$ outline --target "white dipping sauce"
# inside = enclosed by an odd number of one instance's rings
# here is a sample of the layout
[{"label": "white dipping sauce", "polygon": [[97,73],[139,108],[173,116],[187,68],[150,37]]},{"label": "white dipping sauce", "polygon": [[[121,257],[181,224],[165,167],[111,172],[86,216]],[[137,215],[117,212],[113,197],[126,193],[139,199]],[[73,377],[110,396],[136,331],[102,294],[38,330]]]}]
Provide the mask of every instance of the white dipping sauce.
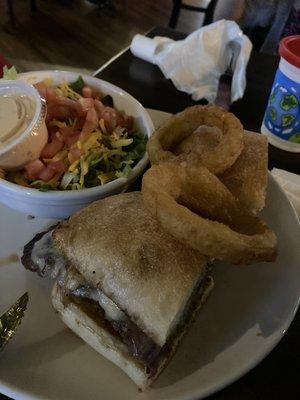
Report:
[{"label": "white dipping sauce", "polygon": [[0,97],[0,143],[4,144],[4,142],[17,136],[23,132],[29,125],[33,118],[35,113],[36,104],[34,99],[25,94],[16,93],[7,94]]},{"label": "white dipping sauce", "polygon": [[38,159],[44,146],[48,140],[48,131],[45,123],[46,111],[46,104],[41,98],[38,91],[30,84],[21,80],[8,81],[1,79],[0,82],[0,168],[6,171],[22,169],[28,162]]}]

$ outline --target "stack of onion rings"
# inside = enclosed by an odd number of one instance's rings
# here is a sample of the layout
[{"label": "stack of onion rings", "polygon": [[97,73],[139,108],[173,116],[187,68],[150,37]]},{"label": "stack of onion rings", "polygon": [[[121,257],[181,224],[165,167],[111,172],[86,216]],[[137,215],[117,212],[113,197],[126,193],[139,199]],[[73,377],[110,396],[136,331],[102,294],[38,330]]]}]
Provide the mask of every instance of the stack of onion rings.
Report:
[{"label": "stack of onion rings", "polygon": [[[243,127],[239,120],[232,114],[216,106],[199,106],[190,107],[167,120],[151,137],[148,143],[147,148],[150,160],[152,164],[157,164],[163,161],[176,161],[179,155],[181,160],[184,159],[198,163],[206,167],[214,174],[221,174],[227,169],[232,166],[243,150]],[[208,131],[207,134],[197,134],[196,129],[203,125],[218,128],[221,133],[221,136],[214,147],[211,143],[214,137],[213,132]],[[196,139],[198,146],[193,146]]]},{"label": "stack of onion rings", "polygon": [[[238,119],[231,114],[214,106],[195,106],[187,109],[171,118],[154,133],[148,144],[149,158],[154,165],[143,176],[142,191],[145,204],[151,214],[155,216],[161,224],[163,228],[179,241],[209,257],[230,262],[234,264],[248,264],[261,261],[274,261],[277,253],[277,239],[274,233],[265,223],[242,206],[216,175],[225,171],[233,165],[243,149],[243,129]],[[219,132],[208,129],[201,132],[194,131],[202,124],[218,127]]]},{"label": "stack of onion rings", "polygon": [[181,242],[193,248],[210,257],[230,262],[234,264],[248,264],[261,261],[274,261],[276,254],[276,248],[277,240],[275,235],[260,219],[243,209],[227,188],[212,174],[204,167],[191,167],[184,163],[176,164],[166,162],[150,168],[143,177],[142,190],[144,201],[150,213],[156,217],[164,229]]}]

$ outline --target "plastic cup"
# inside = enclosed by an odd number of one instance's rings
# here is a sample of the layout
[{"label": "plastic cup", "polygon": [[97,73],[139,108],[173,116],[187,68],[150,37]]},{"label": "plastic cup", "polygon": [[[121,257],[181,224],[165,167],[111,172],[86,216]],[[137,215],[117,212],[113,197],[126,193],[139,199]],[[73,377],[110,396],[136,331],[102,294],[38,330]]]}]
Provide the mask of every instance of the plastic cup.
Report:
[{"label": "plastic cup", "polygon": [[280,41],[279,52],[281,57],[278,69],[276,73],[268,103],[261,128],[261,132],[267,136],[270,143],[279,148],[291,152],[300,153],[300,35],[286,37]]}]

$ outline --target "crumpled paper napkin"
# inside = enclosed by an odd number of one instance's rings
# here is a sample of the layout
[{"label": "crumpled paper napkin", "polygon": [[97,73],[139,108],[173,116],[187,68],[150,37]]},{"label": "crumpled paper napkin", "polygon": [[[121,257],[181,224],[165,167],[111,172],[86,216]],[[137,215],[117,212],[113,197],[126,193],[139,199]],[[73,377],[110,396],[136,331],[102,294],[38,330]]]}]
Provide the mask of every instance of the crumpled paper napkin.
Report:
[{"label": "crumpled paper napkin", "polygon": [[277,181],[285,192],[295,209],[300,220],[300,175],[295,174],[281,169],[273,168],[271,172],[273,176]]},{"label": "crumpled paper napkin", "polygon": [[217,95],[220,76],[230,69],[233,71],[233,76],[231,88],[231,102],[235,101],[243,96],[246,85],[246,69],[252,48],[252,44],[248,37],[244,35],[239,26],[233,21],[221,20],[203,27],[195,31],[184,40],[176,41],[163,37],[156,37],[153,39],[137,34],[133,39],[131,45],[131,52],[136,56],[159,66],[166,78],[171,79],[177,89],[192,95],[193,100],[197,101],[203,98],[207,99],[209,103],[213,103]]}]

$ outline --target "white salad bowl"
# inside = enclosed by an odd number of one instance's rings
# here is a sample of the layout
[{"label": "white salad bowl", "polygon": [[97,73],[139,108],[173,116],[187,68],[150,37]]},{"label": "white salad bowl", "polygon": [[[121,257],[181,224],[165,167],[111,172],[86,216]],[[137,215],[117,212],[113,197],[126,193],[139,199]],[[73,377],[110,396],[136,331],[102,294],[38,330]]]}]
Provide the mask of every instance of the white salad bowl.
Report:
[{"label": "white salad bowl", "polygon": [[[0,202],[11,208],[28,214],[34,216],[57,219],[66,218],[95,200],[126,191],[136,178],[142,173],[148,162],[147,152],[132,170],[131,175],[127,178],[120,178],[100,186],[73,191],[54,191],[42,192],[37,189],[26,188],[0,178]],[[128,115],[132,115],[135,120],[135,126],[137,130],[149,138],[155,128],[149,115],[142,105],[133,97],[120,88],[110,83],[97,78],[77,73],[64,71],[36,71],[19,74],[18,78],[32,84],[36,83],[48,78],[53,79],[53,84],[56,85],[64,81],[69,82],[74,82],[80,74],[87,84],[100,90],[105,94],[111,95],[114,101],[114,105],[118,110],[123,111]]]}]

